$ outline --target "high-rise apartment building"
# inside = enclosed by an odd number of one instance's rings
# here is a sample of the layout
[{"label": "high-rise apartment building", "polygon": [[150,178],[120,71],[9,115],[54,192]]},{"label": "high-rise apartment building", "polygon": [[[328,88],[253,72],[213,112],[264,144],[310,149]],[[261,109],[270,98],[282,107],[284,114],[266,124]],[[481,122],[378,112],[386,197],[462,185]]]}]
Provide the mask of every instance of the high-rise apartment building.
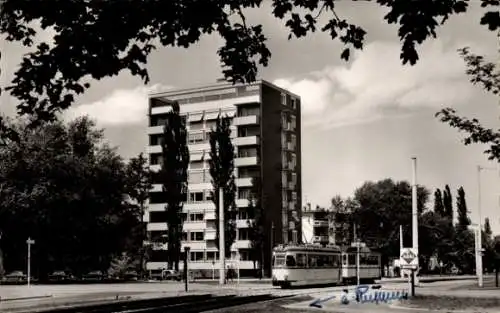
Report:
[{"label": "high-rise apartment building", "polygon": [[[234,255],[238,255],[241,274],[249,273],[254,267],[250,254],[250,245],[248,227],[248,202],[253,178],[260,179],[262,190],[262,201],[266,216],[266,227],[265,270],[269,273],[272,245],[301,241],[301,127],[300,97],[261,79],[253,84],[235,85],[220,82],[213,85],[149,95],[149,144],[147,148],[152,169],[158,172],[162,160],[160,143],[166,114],[170,109],[171,101],[178,101],[181,115],[186,119],[190,157],[188,189],[189,193],[183,207],[185,217],[182,246],[190,246],[190,268],[194,270],[208,270],[209,276],[217,265],[218,255],[215,239],[216,233],[215,206],[210,197],[212,187],[208,161],[210,157],[209,133],[214,127],[219,113],[232,118],[232,142],[235,148],[235,173],[237,190],[236,201],[238,210],[237,219],[237,238],[232,249]],[[145,220],[151,240],[156,243],[147,268],[153,271],[167,266],[165,237],[167,228],[165,208],[166,200],[162,192],[162,185],[156,180],[151,191]]]}]

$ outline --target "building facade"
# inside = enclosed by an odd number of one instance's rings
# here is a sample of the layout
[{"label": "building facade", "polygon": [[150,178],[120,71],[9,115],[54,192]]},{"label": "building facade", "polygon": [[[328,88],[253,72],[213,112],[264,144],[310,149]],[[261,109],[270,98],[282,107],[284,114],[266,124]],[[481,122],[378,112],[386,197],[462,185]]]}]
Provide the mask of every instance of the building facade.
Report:
[{"label": "building facade", "polygon": [[[210,196],[212,187],[208,161],[210,157],[209,133],[214,127],[219,113],[232,118],[231,135],[235,150],[236,204],[238,209],[237,220],[237,239],[232,248],[232,254],[238,258],[240,270],[252,270],[254,266],[251,256],[248,226],[248,203],[253,179],[259,179],[262,187],[261,199],[266,215],[266,244],[263,263],[269,273],[272,247],[278,244],[301,241],[301,168],[300,97],[263,80],[245,85],[234,85],[220,82],[213,85],[150,95],[149,102],[148,152],[152,171],[158,171],[162,165],[161,144],[164,122],[172,101],[177,101],[180,106],[180,113],[186,120],[190,156],[188,189],[189,193],[183,207],[184,218],[182,247],[190,246],[190,268],[213,271],[219,259],[215,241],[216,233],[215,206]],[[156,180],[151,191],[145,219],[154,250],[146,267],[151,270],[165,268],[167,259],[165,237],[167,228],[165,208],[166,200],[162,191],[162,185]]]},{"label": "building facade", "polygon": [[327,209],[317,206],[313,209],[309,203],[302,210],[302,217],[301,221],[302,227],[302,241],[308,243],[325,245],[329,244],[344,247],[350,246],[353,241],[353,226],[350,220],[350,212],[344,211],[335,211],[333,208]]}]

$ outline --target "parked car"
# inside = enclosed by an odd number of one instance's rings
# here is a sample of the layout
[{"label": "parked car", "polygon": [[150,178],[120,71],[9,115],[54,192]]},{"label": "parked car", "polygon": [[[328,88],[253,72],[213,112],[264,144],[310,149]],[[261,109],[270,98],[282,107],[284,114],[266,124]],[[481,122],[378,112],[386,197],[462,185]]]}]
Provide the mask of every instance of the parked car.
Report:
[{"label": "parked car", "polygon": [[4,277],[2,280],[2,284],[22,284],[27,283],[27,275],[26,275],[21,271],[14,271],[10,273],[4,276]]},{"label": "parked car", "polygon": [[86,282],[100,282],[104,281],[107,277],[102,271],[91,271],[84,275],[83,274],[82,280]]},{"label": "parked car", "polygon": [[162,273],[163,278],[167,280],[173,280],[180,281],[182,280],[182,276],[181,273],[174,270],[164,270]]},{"label": "parked car", "polygon": [[134,281],[138,280],[139,276],[137,272],[133,270],[132,270],[125,272],[122,276],[123,279],[127,281]]},{"label": "parked car", "polygon": [[51,274],[48,277],[49,282],[54,283],[67,283],[75,281],[75,277],[70,272],[62,271],[56,271]]}]

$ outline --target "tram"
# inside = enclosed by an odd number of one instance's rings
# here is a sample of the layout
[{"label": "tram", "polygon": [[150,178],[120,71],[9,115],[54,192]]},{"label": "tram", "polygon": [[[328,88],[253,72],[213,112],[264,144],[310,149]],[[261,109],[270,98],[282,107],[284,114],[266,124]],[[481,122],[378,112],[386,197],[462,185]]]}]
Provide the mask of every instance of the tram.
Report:
[{"label": "tram", "polygon": [[[359,273],[360,283],[372,283],[376,280],[380,280],[382,275],[381,258],[380,253],[374,252],[366,247],[359,247]],[[342,279],[345,284],[349,284],[356,283],[357,279],[357,271],[356,256],[358,252],[356,247],[349,247],[342,252]]]},{"label": "tram", "polygon": [[342,250],[337,246],[328,246],[324,247],[313,245],[281,245],[273,249],[273,257],[272,280],[273,286],[280,286],[284,288],[293,286],[334,283],[340,284],[342,281],[340,260]]},{"label": "tram", "polygon": [[[357,248],[353,247],[349,247],[343,251],[340,247],[332,245],[323,247],[318,245],[281,245],[274,248],[273,252],[272,285],[284,288],[295,286],[315,285],[324,284],[346,284],[356,282],[357,278],[357,273],[356,258]],[[377,279],[380,279],[382,273],[380,264],[381,258],[380,254],[364,247],[360,249],[360,257],[359,272],[360,282],[370,283]]]}]

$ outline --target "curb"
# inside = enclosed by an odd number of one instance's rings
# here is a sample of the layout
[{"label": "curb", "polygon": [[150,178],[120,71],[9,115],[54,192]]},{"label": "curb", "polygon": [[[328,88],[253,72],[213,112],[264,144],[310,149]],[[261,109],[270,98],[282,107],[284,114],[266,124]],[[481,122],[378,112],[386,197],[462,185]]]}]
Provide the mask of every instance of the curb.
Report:
[{"label": "curb", "polygon": [[54,296],[52,295],[44,295],[40,296],[33,296],[27,297],[9,298],[1,298],[0,296],[0,303],[2,302],[15,301],[30,300],[47,298],[51,298]]},{"label": "curb", "polygon": [[[448,313],[456,313],[454,312],[461,313],[474,313],[479,311],[477,310],[461,310],[441,309],[434,309],[434,310],[423,308],[419,308],[409,307],[398,305],[392,304],[388,306],[390,307],[388,308],[400,310],[415,311],[444,311]],[[490,313],[500,313],[499,309],[494,311],[487,311]]]}]

